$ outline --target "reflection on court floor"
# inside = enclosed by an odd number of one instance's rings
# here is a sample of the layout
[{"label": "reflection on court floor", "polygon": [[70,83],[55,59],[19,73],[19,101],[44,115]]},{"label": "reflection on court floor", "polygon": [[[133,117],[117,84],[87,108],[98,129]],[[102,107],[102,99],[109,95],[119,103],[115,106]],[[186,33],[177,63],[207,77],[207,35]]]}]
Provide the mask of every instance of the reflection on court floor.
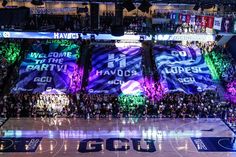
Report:
[{"label": "reflection on court floor", "polygon": [[220,157],[224,156],[231,157],[236,156],[236,144],[234,135],[224,123],[219,119],[132,119],[92,119],[88,120],[75,118],[23,118],[19,119],[10,119],[1,127],[0,148],[0,156],[23,156],[57,156],[61,157],[68,156],[72,157],[77,156],[102,157],[106,156],[111,157],[129,157],[127,156],[141,157],[145,156],[152,157],[200,157],[204,156],[211,157]]}]

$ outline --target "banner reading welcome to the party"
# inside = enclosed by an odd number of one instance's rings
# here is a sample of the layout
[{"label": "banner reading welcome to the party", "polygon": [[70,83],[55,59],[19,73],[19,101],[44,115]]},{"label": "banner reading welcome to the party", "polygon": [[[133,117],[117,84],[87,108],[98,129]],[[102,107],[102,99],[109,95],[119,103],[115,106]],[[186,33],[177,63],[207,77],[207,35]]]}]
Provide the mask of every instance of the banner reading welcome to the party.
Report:
[{"label": "banner reading welcome to the party", "polygon": [[155,62],[160,75],[161,75],[161,82],[165,92],[174,92],[179,91],[184,92],[188,94],[191,94],[207,90],[215,89],[209,69],[206,64],[202,55],[199,48],[195,46],[190,47],[180,46],[171,47],[161,46],[155,46],[154,48]]},{"label": "banner reading welcome to the party", "polygon": [[76,62],[79,52],[79,46],[75,44],[52,43],[48,43],[38,43],[32,45],[30,50],[26,57],[20,66],[19,73],[19,80],[15,87],[12,90],[13,93],[25,92],[36,93],[40,93],[49,89],[57,89],[63,92],[68,93],[75,92],[79,90],[81,85],[80,84],[81,76],[80,70]]},{"label": "banner reading welcome to the party", "polygon": [[95,93],[116,94],[130,94],[135,95],[144,93],[142,88],[143,80],[141,66],[141,56],[140,47],[96,47],[93,49],[92,60],[92,70],[89,75],[89,83],[86,90],[90,93]]}]

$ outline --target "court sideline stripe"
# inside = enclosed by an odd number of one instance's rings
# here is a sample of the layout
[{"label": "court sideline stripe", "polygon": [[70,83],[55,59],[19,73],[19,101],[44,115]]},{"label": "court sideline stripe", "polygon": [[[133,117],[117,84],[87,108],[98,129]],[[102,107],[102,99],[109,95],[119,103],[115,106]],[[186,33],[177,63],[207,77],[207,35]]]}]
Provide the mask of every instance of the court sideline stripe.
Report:
[{"label": "court sideline stripe", "polygon": [[228,125],[225,120],[221,118],[221,119],[226,126],[235,134],[233,135],[236,135],[236,131],[232,130],[234,129]]},{"label": "court sideline stripe", "polygon": [[[1,127],[7,122],[9,118],[1,118],[0,121],[1,121],[3,122],[1,124],[0,122],[0,127]],[[4,120],[4,119],[5,119],[6,120]],[[2,120],[3,120],[3,121],[2,121]]]}]

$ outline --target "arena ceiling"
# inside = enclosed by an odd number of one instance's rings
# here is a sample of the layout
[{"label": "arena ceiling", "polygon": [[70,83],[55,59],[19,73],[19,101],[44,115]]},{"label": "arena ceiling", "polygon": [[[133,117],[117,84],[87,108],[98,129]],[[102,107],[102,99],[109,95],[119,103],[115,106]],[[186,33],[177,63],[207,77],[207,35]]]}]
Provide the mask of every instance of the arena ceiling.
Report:
[{"label": "arena ceiling", "polygon": [[[154,3],[173,3],[190,4],[203,3],[210,4],[208,3],[213,4],[236,4],[236,0],[148,0],[149,2]],[[44,1],[67,1],[84,2],[122,2],[126,0],[41,0]],[[139,3],[143,1],[144,0],[133,0],[134,3]],[[21,2],[24,1],[32,1],[30,0],[14,0],[17,1]]]},{"label": "arena ceiling", "polygon": [[[149,0],[149,2],[154,3],[180,3],[191,4],[195,4],[200,2],[202,3],[206,3],[223,4],[236,4],[236,0]],[[78,0],[76,1],[86,2],[95,2],[93,1],[100,2],[115,2],[115,1],[119,2],[123,2],[125,0],[89,0],[91,1],[85,0]],[[134,4],[135,2],[138,3],[143,1],[141,0],[133,0]],[[57,1],[55,0],[49,0],[52,1]],[[76,0],[69,0],[70,1],[74,1]],[[68,1],[68,0],[64,0],[64,1]]]}]

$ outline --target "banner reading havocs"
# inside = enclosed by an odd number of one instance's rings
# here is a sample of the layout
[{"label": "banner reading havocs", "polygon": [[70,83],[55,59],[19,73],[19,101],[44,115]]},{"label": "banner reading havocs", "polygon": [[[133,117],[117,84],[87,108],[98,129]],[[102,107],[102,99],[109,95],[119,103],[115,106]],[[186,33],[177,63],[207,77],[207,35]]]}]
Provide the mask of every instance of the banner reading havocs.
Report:
[{"label": "banner reading havocs", "polygon": [[95,94],[97,93],[112,94],[138,95],[143,94],[143,88],[142,86],[143,82],[141,62],[141,57],[140,47],[102,47],[98,46],[93,49],[92,60],[92,70],[89,75],[89,83],[87,87],[87,92]]},{"label": "banner reading havocs", "polygon": [[171,47],[161,46],[155,46],[154,49],[155,62],[160,75],[160,81],[162,85],[163,89],[165,93],[170,92],[177,92],[175,91],[183,92],[188,94],[192,94],[200,92],[207,90],[216,89],[212,79],[209,69],[206,64],[202,55],[199,48],[195,46],[190,47],[180,46]]},{"label": "banner reading havocs", "polygon": [[19,80],[15,87],[12,90],[13,93],[27,92],[32,93],[41,93],[49,89],[56,89],[66,93],[72,93],[78,91],[81,87],[81,77],[83,71],[78,66],[76,62],[79,56],[79,46],[72,43],[68,45],[56,43],[48,43],[43,43],[32,44],[30,51],[27,55],[23,62],[21,63],[19,71]]}]

